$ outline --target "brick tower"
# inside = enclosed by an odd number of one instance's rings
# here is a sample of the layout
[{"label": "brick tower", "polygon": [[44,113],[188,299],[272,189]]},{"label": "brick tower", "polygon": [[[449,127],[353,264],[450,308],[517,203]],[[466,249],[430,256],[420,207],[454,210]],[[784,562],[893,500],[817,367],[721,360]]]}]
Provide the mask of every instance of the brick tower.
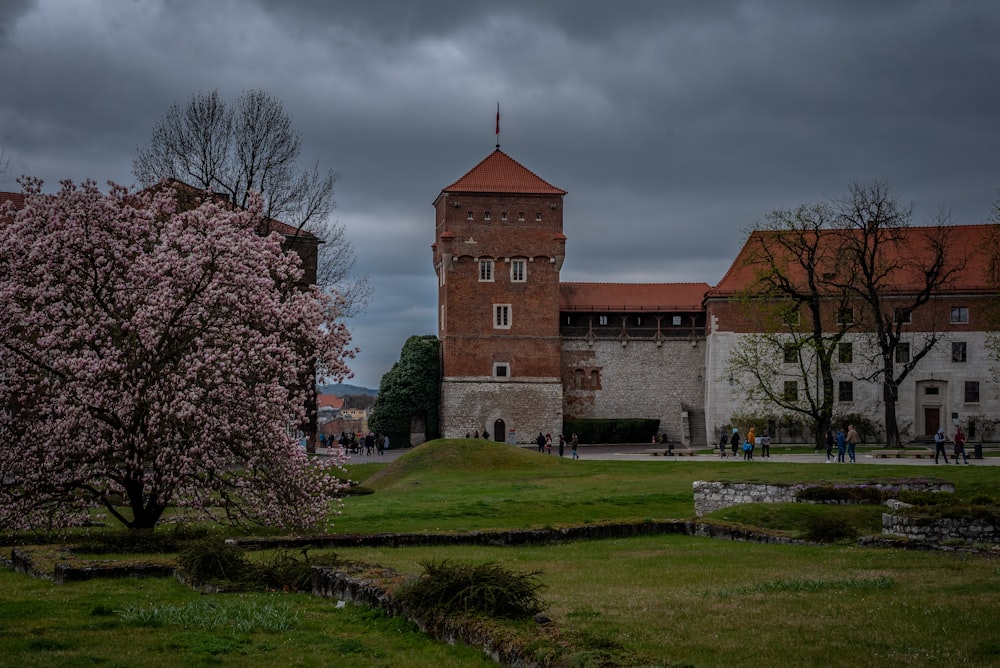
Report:
[{"label": "brick tower", "polygon": [[540,431],[555,434],[561,430],[562,412],[559,317],[560,271],[564,259],[563,202],[565,191],[550,185],[498,148],[456,182],[444,188],[434,202],[436,222],[433,260],[439,283],[439,335],[442,359],[441,428],[443,437],[462,437],[467,433],[488,431],[491,439],[509,442],[532,440]]}]

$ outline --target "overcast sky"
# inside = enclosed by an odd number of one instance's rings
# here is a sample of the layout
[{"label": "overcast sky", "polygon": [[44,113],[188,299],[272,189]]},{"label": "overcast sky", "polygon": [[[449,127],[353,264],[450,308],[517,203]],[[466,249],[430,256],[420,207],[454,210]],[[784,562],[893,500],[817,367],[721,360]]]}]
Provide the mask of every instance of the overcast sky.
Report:
[{"label": "overcast sky", "polygon": [[[214,89],[231,102],[244,90],[261,88],[282,101],[304,143],[304,162],[339,172],[334,217],[343,224],[375,292],[367,312],[349,324],[361,354],[354,364],[356,384],[376,388],[410,334],[436,334],[436,282],[432,265],[433,199],[494,149],[496,104],[501,104],[501,149],[549,182],[565,190],[567,249],[562,281],[638,282],[719,281],[742,244],[747,228],[772,210],[841,196],[852,182],[884,177],[903,201],[915,205],[915,224],[927,223],[938,210],[950,210],[956,223],[983,223],[1000,186],[1000,2],[993,0],[751,2],[560,0],[390,0],[0,0],[0,143],[11,163],[10,175],[40,176],[53,191],[62,178],[133,184],[132,159],[170,105]],[[0,190],[20,189],[11,179]]]}]

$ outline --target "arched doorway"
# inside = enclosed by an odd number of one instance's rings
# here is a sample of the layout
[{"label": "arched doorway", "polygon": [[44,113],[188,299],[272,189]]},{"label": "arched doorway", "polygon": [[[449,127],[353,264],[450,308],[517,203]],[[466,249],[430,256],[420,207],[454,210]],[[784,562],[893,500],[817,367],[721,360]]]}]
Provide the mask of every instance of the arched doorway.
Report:
[{"label": "arched doorway", "polygon": [[507,434],[505,423],[503,419],[498,419],[494,422],[493,431],[493,436],[495,441],[500,442],[506,442]]}]

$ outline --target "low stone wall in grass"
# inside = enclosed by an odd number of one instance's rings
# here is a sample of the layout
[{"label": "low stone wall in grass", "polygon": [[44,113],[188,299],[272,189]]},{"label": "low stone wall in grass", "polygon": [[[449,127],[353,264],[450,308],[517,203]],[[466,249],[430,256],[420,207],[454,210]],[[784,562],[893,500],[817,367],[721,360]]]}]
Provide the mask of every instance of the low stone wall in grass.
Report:
[{"label": "low stone wall in grass", "polygon": [[[992,522],[979,519],[966,519],[902,515],[889,512],[882,514],[883,535],[899,536],[915,541],[926,543],[941,543],[953,541],[963,541],[967,543],[983,543],[1000,544],[1000,528]],[[909,504],[897,503],[890,504],[891,508],[907,507]]]},{"label": "low stone wall in grass", "polygon": [[[817,501],[805,501],[798,498],[798,493],[807,488],[828,486],[828,483],[787,483],[775,482],[767,483],[712,481],[694,481],[693,486],[695,512],[699,517],[719,509],[747,503],[795,503],[799,502],[840,504],[852,502],[843,500]],[[852,484],[838,483],[837,487],[863,487],[874,488],[878,490],[940,492],[954,492],[954,485],[945,481],[907,480],[893,480]]]}]

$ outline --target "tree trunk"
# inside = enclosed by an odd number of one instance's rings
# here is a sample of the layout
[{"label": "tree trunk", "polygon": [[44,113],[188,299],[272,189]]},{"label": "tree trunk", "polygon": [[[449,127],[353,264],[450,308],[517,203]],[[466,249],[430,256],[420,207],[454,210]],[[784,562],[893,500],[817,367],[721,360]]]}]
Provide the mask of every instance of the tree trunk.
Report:
[{"label": "tree trunk", "polygon": [[883,394],[886,437],[886,448],[903,448],[898,426],[896,412],[896,400],[898,393],[898,389],[892,381],[885,381],[883,384]]}]

